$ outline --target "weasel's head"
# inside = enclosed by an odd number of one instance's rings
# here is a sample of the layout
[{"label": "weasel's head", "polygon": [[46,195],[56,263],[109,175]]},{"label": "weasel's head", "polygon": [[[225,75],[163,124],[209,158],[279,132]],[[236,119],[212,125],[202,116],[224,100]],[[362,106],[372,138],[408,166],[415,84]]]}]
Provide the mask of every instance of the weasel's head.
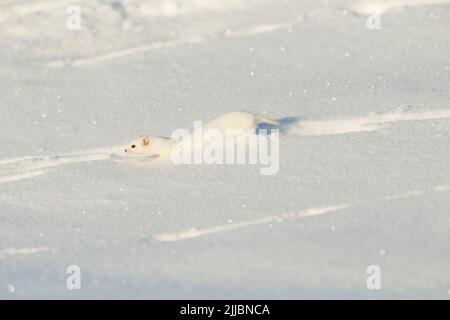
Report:
[{"label": "weasel's head", "polygon": [[150,140],[147,136],[143,136],[133,141],[124,149],[125,153],[132,155],[134,155],[145,154],[149,152],[150,146]]}]

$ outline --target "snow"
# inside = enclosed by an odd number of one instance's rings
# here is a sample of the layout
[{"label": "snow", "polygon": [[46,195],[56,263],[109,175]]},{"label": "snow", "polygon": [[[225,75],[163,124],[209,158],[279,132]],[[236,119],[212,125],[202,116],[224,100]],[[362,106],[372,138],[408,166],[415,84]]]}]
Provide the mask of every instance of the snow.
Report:
[{"label": "snow", "polygon": [[[447,298],[450,285],[450,89],[449,1],[416,0],[374,1],[304,1],[167,0],[77,1],[81,9],[81,30],[67,30],[67,8],[73,1],[53,0],[6,0],[0,4],[0,298],[191,298],[253,299],[266,298]],[[263,176],[258,165],[176,165],[123,156],[123,145],[142,134],[169,136],[175,128],[193,129],[194,121],[207,121],[223,113],[243,109],[280,120],[280,169],[277,175]],[[380,266],[382,290],[369,290],[366,285],[368,266]],[[80,266],[82,290],[67,290],[68,266]],[[370,14],[380,14],[380,29],[368,29],[366,22]]]}]

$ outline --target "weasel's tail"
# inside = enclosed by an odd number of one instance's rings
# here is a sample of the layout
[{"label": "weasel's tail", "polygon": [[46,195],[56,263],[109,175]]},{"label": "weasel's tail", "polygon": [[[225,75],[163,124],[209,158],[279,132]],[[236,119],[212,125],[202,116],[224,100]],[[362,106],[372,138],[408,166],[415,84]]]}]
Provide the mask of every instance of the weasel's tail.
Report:
[{"label": "weasel's tail", "polygon": [[280,123],[279,121],[267,118],[266,117],[256,116],[256,121],[259,123],[265,123],[273,125],[280,125]]}]

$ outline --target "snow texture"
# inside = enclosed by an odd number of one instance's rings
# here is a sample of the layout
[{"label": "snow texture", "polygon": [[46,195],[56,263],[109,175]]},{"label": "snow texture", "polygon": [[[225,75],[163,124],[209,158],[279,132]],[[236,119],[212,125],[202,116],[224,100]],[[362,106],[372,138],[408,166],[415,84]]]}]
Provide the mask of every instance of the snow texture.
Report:
[{"label": "snow texture", "polygon": [[[60,298],[293,299],[310,298],[427,298],[448,299],[450,276],[450,0],[343,1],[279,0],[130,0],[76,1],[81,9],[81,30],[67,28],[69,0],[2,0],[0,8],[0,299]],[[263,176],[256,165],[176,165],[123,155],[123,146],[142,134],[169,136],[174,128],[192,129],[194,120],[207,121],[223,113],[242,109],[280,120],[280,169],[277,175]],[[67,290],[67,267],[80,266],[82,290]],[[379,291],[367,289],[368,266],[380,266],[382,287]],[[370,28],[370,18],[378,19],[378,28]]]}]

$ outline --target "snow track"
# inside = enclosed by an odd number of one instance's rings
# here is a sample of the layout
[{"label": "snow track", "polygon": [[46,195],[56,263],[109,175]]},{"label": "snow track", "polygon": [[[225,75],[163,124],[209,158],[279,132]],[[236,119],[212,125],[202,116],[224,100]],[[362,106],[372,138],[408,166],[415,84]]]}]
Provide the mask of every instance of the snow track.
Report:
[{"label": "snow track", "polygon": [[331,135],[364,132],[376,131],[398,122],[413,121],[420,121],[446,119],[450,118],[450,109],[443,109],[439,110],[429,110],[407,111],[384,113],[374,114],[364,117],[353,117],[338,119],[311,121],[302,121],[295,123],[287,129],[287,133],[302,136],[310,136]]},{"label": "snow track", "polygon": [[113,147],[109,148],[95,149],[60,155],[42,156],[28,156],[20,158],[6,159],[0,161],[0,184],[3,183],[18,181],[25,179],[29,179],[43,175],[49,172],[53,168],[60,166],[69,164],[87,162],[108,160],[122,149],[119,147]]},{"label": "snow track", "polygon": [[52,249],[48,247],[30,247],[26,248],[0,248],[0,259],[5,258],[12,256],[23,256],[32,255],[40,253],[48,252],[52,251]]},{"label": "snow track", "polygon": [[344,204],[340,205],[337,205],[325,207],[314,208],[310,208],[299,212],[289,213],[252,220],[236,223],[232,223],[224,225],[220,225],[199,229],[193,228],[183,231],[157,234],[155,237],[156,240],[166,242],[177,241],[201,237],[228,231],[236,230],[258,225],[267,224],[278,221],[297,219],[311,216],[320,215],[340,210],[349,207],[349,205]]},{"label": "snow track", "polygon": [[[436,120],[450,118],[450,110],[443,109],[439,110],[426,110],[404,111],[374,114],[364,117],[351,117],[339,119],[299,121],[282,126],[283,131],[291,135],[308,136],[334,135],[375,131],[385,128],[389,125],[398,122]],[[51,168],[69,164],[86,162],[110,160],[113,156],[121,153],[122,147],[116,146],[114,147],[88,150],[60,155],[40,156],[28,156],[20,158],[4,159],[0,161],[0,184],[28,179],[40,176],[48,173]]]},{"label": "snow track", "polygon": [[91,65],[95,65],[99,63],[105,63],[115,59],[123,58],[128,56],[147,53],[148,52],[186,45],[199,45],[219,39],[236,39],[257,36],[263,34],[274,32],[291,28],[300,22],[300,20],[296,20],[291,22],[271,24],[262,24],[232,31],[225,31],[215,34],[200,36],[195,36],[183,39],[175,39],[170,41],[150,43],[149,44],[117,51],[110,52],[99,56],[80,59],[66,60],[56,60],[48,62],[46,66],[55,68],[70,67],[81,67]]},{"label": "snow track", "polygon": [[[356,203],[354,204],[343,204],[324,207],[319,207],[306,209],[299,212],[279,214],[279,215],[239,222],[213,226],[204,228],[192,228],[185,230],[174,232],[169,232],[159,233],[154,236],[155,240],[163,242],[172,242],[204,237],[216,234],[244,229],[253,226],[270,224],[276,222],[281,222],[288,220],[300,219],[304,218],[332,213],[359,205],[363,207],[367,205],[366,203]],[[429,192],[440,193],[450,191],[450,185],[438,185],[426,190],[417,191],[415,190],[387,197],[380,199],[383,201],[394,201],[412,198],[422,196]]]}]

